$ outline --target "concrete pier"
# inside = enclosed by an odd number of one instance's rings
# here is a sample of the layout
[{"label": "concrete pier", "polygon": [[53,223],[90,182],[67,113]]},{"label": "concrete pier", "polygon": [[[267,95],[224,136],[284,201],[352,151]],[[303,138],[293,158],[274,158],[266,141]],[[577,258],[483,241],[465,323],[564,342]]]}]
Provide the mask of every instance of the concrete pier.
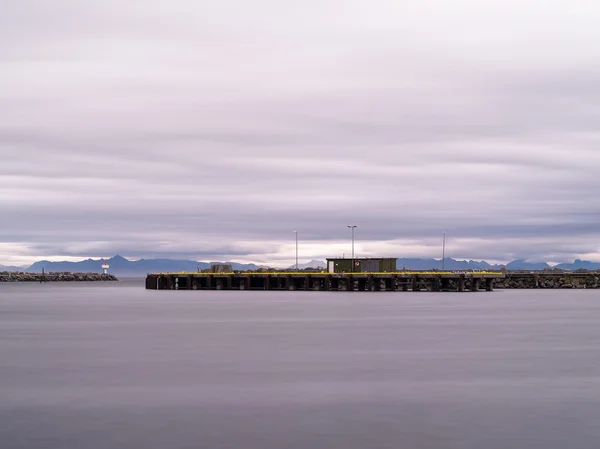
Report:
[{"label": "concrete pier", "polygon": [[314,273],[282,272],[280,273],[173,273],[149,274],[146,279],[146,288],[154,290],[233,290],[294,291],[298,290],[311,291],[366,291],[375,292],[420,291],[424,290],[436,292],[443,291],[478,291],[484,285],[486,291],[493,291],[495,281],[501,281],[504,277],[503,273],[478,272],[474,273],[428,272],[364,273]]}]

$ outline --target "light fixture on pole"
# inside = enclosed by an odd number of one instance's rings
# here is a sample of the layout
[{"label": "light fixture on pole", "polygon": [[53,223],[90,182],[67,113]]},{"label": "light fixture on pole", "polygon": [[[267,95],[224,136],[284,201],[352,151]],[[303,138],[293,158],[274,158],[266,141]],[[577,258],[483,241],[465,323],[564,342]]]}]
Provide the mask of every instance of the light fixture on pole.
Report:
[{"label": "light fixture on pole", "polygon": [[358,225],[347,225],[348,228],[351,228],[352,232],[352,273],[354,270],[355,259],[354,244],[354,231],[357,226]]},{"label": "light fixture on pole", "polygon": [[297,272],[298,270],[298,233],[295,229],[293,232],[295,233],[295,266]]}]

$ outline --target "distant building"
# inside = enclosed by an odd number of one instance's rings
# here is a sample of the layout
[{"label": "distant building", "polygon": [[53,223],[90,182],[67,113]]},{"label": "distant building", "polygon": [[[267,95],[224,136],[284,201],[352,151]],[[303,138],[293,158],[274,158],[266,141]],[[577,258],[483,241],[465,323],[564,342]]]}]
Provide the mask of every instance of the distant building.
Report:
[{"label": "distant building", "polygon": [[233,269],[231,264],[211,264],[210,271],[212,273],[232,273]]},{"label": "distant building", "polygon": [[327,259],[327,271],[331,273],[337,273],[344,272],[348,273],[355,272],[395,272],[397,259],[395,258],[357,258],[353,259],[347,258],[333,258],[331,259]]}]

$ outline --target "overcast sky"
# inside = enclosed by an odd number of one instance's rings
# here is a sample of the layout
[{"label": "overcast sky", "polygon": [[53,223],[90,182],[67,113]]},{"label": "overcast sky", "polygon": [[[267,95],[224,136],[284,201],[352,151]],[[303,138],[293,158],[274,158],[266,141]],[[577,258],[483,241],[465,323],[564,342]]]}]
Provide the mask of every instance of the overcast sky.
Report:
[{"label": "overcast sky", "polygon": [[349,224],[356,224],[357,256],[441,257],[442,232],[448,235],[447,256],[503,262],[517,258],[558,262],[581,258],[600,261],[600,4],[597,0],[359,0],[304,0],[296,3],[277,0],[141,0],[0,0],[0,264],[27,264],[39,259],[70,260],[119,254],[133,259],[162,257],[286,264],[294,262],[294,229],[300,233],[300,262],[351,253]]}]

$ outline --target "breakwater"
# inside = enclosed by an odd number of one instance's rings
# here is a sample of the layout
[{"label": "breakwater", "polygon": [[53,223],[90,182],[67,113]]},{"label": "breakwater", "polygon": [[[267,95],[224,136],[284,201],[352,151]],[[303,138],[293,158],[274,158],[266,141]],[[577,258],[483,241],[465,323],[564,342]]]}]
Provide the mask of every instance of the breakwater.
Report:
[{"label": "breakwater", "polygon": [[504,278],[495,280],[495,287],[501,289],[534,289],[538,288],[543,289],[591,289],[595,289],[600,288],[600,272],[542,272],[506,272]]},{"label": "breakwater", "polygon": [[59,282],[100,281],[119,281],[115,276],[110,274],[88,273],[74,273],[68,272],[44,273],[10,272],[0,272],[0,282]]}]

